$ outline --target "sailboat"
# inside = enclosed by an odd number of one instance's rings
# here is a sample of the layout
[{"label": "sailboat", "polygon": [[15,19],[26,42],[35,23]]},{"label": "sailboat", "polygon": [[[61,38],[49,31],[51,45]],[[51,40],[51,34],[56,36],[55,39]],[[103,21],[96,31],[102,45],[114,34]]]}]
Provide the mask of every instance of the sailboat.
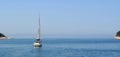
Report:
[{"label": "sailboat", "polygon": [[39,15],[38,22],[38,28],[37,37],[34,43],[34,47],[36,48],[36,47],[40,48],[38,47],[42,47],[42,42],[40,38],[40,17]]}]

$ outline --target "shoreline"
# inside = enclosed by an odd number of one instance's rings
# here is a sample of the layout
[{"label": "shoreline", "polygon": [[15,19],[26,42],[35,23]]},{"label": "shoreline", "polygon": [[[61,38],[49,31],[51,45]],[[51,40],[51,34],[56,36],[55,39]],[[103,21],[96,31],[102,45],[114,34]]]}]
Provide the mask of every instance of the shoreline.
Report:
[{"label": "shoreline", "polygon": [[0,37],[0,40],[7,40],[9,38],[5,37]]},{"label": "shoreline", "polygon": [[116,36],[115,39],[120,40],[120,37],[118,36]]}]

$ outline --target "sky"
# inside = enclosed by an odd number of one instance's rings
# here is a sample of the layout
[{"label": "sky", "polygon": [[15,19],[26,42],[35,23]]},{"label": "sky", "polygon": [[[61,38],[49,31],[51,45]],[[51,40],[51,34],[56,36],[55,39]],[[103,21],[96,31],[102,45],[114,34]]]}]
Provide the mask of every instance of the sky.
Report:
[{"label": "sky", "polygon": [[0,0],[0,32],[7,35],[7,36],[15,38],[32,38],[36,37],[37,30],[38,26],[38,17],[40,13],[41,31],[41,37],[44,38],[112,38],[115,36],[116,32],[120,30],[120,0]]}]

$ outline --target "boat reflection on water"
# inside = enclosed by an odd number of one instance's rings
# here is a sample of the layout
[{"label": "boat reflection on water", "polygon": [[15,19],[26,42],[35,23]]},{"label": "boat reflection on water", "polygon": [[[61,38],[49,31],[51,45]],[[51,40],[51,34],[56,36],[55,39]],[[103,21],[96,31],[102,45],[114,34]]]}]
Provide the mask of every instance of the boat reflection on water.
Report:
[{"label": "boat reflection on water", "polygon": [[35,48],[34,51],[34,57],[41,57],[42,56],[41,52],[42,48]]}]

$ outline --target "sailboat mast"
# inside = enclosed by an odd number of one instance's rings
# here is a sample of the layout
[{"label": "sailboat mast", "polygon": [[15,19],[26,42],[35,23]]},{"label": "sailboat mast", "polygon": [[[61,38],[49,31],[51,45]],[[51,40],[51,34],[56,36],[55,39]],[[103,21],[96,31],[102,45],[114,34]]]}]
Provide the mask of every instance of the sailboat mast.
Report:
[{"label": "sailboat mast", "polygon": [[39,14],[38,23],[38,28],[37,39],[40,39],[40,16]]}]

